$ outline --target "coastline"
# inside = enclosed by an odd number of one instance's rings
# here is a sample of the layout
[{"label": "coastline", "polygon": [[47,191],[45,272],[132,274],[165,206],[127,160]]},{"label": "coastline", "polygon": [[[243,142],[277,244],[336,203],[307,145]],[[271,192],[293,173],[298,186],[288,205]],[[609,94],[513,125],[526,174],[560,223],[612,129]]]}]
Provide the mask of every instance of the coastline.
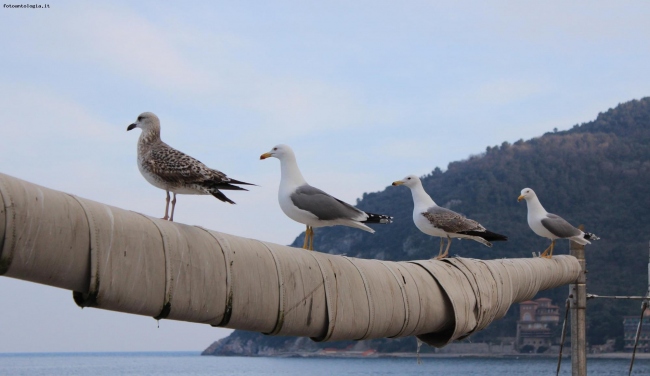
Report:
[{"label": "coastline", "polygon": [[[394,358],[417,358],[418,356],[415,352],[382,353],[363,351],[349,351],[329,352],[317,351],[315,352],[293,352],[258,355],[210,355],[212,356],[234,358],[238,357],[245,358],[357,358],[381,358],[385,359]],[[47,356],[63,357],[68,356],[85,356],[90,357],[94,356],[107,357],[117,356],[174,357],[182,357],[205,356],[197,351],[158,351],[126,352],[112,351],[110,352],[23,352],[0,353],[0,357]],[[423,358],[442,359],[469,358],[514,359],[539,359],[550,358],[557,359],[557,354],[498,354],[476,353],[422,353],[418,357]],[[626,352],[612,352],[608,353],[587,354],[587,359],[631,359],[632,353]],[[650,360],[650,353],[636,353],[636,360]],[[563,354],[563,358],[570,358],[570,352]]]},{"label": "coastline", "polygon": [[[415,353],[378,353],[364,354],[364,352],[344,352],[328,353],[327,352],[301,352],[258,355],[253,357],[286,358],[416,358],[419,356]],[[559,354],[484,354],[486,353],[473,354],[469,353],[465,354],[450,354],[420,353],[419,358],[437,358],[441,359],[450,358],[483,358],[506,359],[522,359],[520,358],[534,359],[551,358],[556,359]],[[632,353],[619,352],[609,353],[587,354],[587,359],[631,359]],[[641,360],[646,360],[650,359],[650,353],[636,353],[636,359]],[[563,358],[570,358],[570,352],[563,354]]]}]

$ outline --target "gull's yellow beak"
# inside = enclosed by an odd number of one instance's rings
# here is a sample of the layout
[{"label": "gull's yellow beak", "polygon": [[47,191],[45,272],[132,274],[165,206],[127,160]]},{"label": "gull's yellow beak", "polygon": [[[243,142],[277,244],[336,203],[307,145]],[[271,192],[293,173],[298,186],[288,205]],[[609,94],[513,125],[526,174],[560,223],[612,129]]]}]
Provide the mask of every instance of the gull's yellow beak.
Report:
[{"label": "gull's yellow beak", "polygon": [[260,156],[260,160],[263,160],[272,156],[273,155],[269,152],[265,153]]},{"label": "gull's yellow beak", "polygon": [[404,182],[400,180],[396,181],[391,184],[394,186],[398,186],[404,184]]},{"label": "gull's yellow beak", "polygon": [[525,198],[523,195],[520,195],[517,200],[519,202]]}]

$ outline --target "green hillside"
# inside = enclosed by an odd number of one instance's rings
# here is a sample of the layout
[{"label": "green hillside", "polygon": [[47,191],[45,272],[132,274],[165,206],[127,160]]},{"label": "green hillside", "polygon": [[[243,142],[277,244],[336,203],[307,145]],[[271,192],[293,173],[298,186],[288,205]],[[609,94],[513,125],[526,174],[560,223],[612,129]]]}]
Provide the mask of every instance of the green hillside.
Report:
[{"label": "green hillside", "polygon": [[[548,211],[562,216],[573,224],[585,224],[587,230],[600,236],[601,240],[587,247],[588,291],[602,295],[625,294],[641,295],[645,293],[647,280],[648,242],[650,238],[650,97],[625,103],[598,115],[597,120],[577,125],[567,131],[547,133],[534,139],[488,147],[485,151],[466,160],[450,163],[446,171],[436,168],[422,179],[425,189],[437,203],[478,221],[490,230],[509,236],[509,241],[496,243],[492,249],[475,242],[454,240],[449,254],[483,259],[529,257],[533,251],[543,251],[550,242],[534,234],[526,223],[526,203],[517,201],[520,190],[525,187],[533,188]],[[404,176],[386,177],[387,188],[380,192],[364,194],[357,204],[360,209],[395,216],[392,225],[375,225],[376,234],[344,227],[316,228],[315,250],[357,257],[390,260],[426,259],[437,254],[439,239],[422,234],[412,223],[412,201],[409,188],[388,186],[391,182]],[[622,346],[623,316],[638,313],[639,302],[593,300],[588,303],[588,340],[590,344],[599,344],[610,338],[616,338],[618,346]],[[471,337],[472,342],[489,341],[502,336],[514,336],[518,308],[514,305],[503,319]],[[246,338],[261,347],[289,346],[295,339],[271,337],[237,331],[231,335],[231,340]],[[380,341],[380,349],[413,351],[413,339]],[[540,297],[549,297],[562,307],[569,288],[564,287],[540,293]],[[568,253],[568,241],[559,241],[555,254]],[[349,342],[340,344],[312,344],[308,346],[331,347],[347,346]],[[294,241],[293,246],[302,246],[303,233]]]}]

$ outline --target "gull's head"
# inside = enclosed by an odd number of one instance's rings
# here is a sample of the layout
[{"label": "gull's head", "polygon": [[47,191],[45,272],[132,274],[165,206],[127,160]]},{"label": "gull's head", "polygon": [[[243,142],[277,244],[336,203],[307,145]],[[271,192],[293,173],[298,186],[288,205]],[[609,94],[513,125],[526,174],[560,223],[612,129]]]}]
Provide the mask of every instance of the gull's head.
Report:
[{"label": "gull's head", "polygon": [[414,175],[409,175],[407,176],[401,180],[396,181],[391,184],[394,186],[404,185],[410,188],[412,188],[418,185],[421,185],[421,182],[418,176]]},{"label": "gull's head", "polygon": [[537,196],[536,195],[534,191],[530,188],[523,188],[521,192],[519,197],[518,198],[518,202],[524,199],[527,200],[528,200]]},{"label": "gull's head", "polygon": [[265,153],[260,156],[260,161],[268,158],[273,157],[277,158],[281,160],[285,157],[290,156],[295,157],[293,150],[287,145],[280,144],[273,147],[270,151]]},{"label": "gull's head", "polygon": [[157,116],[150,112],[145,112],[140,114],[137,119],[135,123],[131,124],[127,127],[127,132],[135,128],[140,128],[145,131],[152,129],[160,129],[160,122]]}]

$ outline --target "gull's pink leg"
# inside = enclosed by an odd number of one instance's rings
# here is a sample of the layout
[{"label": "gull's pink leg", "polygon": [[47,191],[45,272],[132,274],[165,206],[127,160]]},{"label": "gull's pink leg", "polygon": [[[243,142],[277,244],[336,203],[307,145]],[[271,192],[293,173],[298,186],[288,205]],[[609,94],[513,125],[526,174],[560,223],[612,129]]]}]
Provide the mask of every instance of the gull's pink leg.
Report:
[{"label": "gull's pink leg", "polygon": [[172,203],[171,216],[169,220],[173,222],[174,211],[176,202],[176,194],[174,191]]},{"label": "gull's pink leg", "polygon": [[166,205],[165,214],[163,218],[161,219],[165,220],[168,220],[168,211],[169,207],[170,197],[169,191],[166,191]]}]

